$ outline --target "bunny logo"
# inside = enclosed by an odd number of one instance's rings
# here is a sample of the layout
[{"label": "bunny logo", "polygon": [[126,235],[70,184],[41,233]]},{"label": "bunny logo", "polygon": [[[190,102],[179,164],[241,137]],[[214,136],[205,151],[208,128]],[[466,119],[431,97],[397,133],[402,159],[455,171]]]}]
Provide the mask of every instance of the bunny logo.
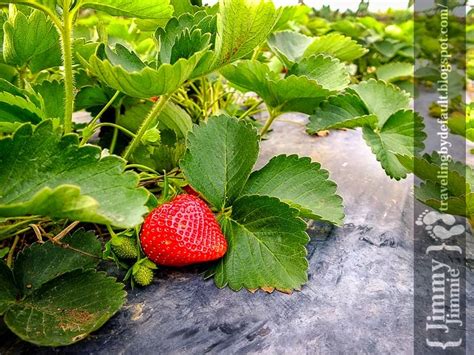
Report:
[{"label": "bunny logo", "polygon": [[[431,237],[435,239],[446,240],[452,237],[458,236],[462,236],[466,231],[465,227],[461,224],[456,224],[456,219],[451,215],[445,214],[435,211],[424,210],[418,217],[415,224],[419,226],[425,226],[424,228]],[[441,221],[445,226],[439,224]]]}]

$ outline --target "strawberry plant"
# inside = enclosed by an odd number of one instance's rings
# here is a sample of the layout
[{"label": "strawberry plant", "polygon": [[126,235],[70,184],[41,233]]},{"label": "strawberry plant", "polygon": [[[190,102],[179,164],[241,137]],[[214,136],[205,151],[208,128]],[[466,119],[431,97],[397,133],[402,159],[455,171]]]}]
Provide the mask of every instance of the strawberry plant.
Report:
[{"label": "strawberry plant", "polygon": [[[350,67],[368,52],[364,46],[342,33],[302,34],[292,20],[305,18],[307,7],[276,8],[270,0],[221,0],[216,7],[203,7],[184,0],[121,1],[101,0],[0,1],[8,6],[1,11],[3,49],[0,74],[0,313],[9,329],[24,340],[43,346],[62,346],[77,342],[104,324],[125,302],[124,284],[98,271],[110,263],[123,270],[123,280],[135,287],[152,284],[156,266],[182,266],[204,261],[218,288],[291,292],[301,289],[307,281],[306,245],[309,241],[306,220],[319,220],[341,226],[344,219],[342,199],[337,193],[337,187],[319,163],[294,155],[277,155],[256,171],[261,139],[271,139],[272,123],[285,112],[299,112],[309,115],[308,132],[340,128],[362,127],[364,137],[387,174],[394,179],[404,178],[411,169],[406,163],[424,144],[423,122],[409,107],[409,95],[388,82],[404,77],[407,69],[397,64],[378,70],[379,80],[360,81]],[[255,116],[264,109],[269,114],[263,126]],[[73,113],[86,109],[86,117]]]}]

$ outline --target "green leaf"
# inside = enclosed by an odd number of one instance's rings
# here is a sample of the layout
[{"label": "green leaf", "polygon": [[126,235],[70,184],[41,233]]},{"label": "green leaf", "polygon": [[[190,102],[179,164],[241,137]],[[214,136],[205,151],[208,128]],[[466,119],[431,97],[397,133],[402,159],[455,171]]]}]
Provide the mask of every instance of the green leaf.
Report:
[{"label": "green leaf", "polygon": [[186,177],[195,190],[201,193],[215,208],[220,209],[231,204],[239,195],[246,182],[257,159],[259,149],[257,131],[243,121],[238,121],[237,119],[222,115],[210,118],[207,123],[195,129],[188,137],[188,150],[181,162],[181,167]]},{"label": "green leaf", "polygon": [[307,263],[305,246],[308,242],[309,238],[305,231],[306,223],[297,217],[298,211],[277,199],[266,196],[246,196],[236,200],[232,207],[232,216],[221,220],[221,225],[228,242],[228,251],[215,268],[214,273],[215,284],[219,287],[227,286],[236,291],[243,288],[252,289],[262,288],[268,291],[275,289],[287,292],[296,289],[300,289],[303,284],[307,282]]},{"label": "green leaf", "polygon": [[73,58],[76,62],[80,62],[81,60],[82,59],[89,60],[90,57],[95,54],[100,44],[99,42],[91,41],[89,41],[84,38],[79,38],[74,40],[73,47],[74,49]]},{"label": "green leaf", "polygon": [[62,64],[62,57],[61,50],[59,45],[60,41],[58,40],[50,50],[40,53],[31,58],[28,65],[29,68],[33,74],[36,74],[43,70],[53,68],[57,68],[57,71]]},{"label": "green leaf", "polygon": [[305,50],[304,55],[306,57],[316,54],[327,54],[337,58],[343,61],[352,61],[364,55],[368,50],[366,49],[350,38],[337,33],[330,33],[330,34],[321,36],[315,39]]},{"label": "green leaf", "polygon": [[407,109],[409,104],[409,95],[393,85],[380,81],[372,79],[352,86],[349,88],[358,95],[365,104],[369,112],[377,116],[379,124],[379,128],[383,126],[388,118],[396,112],[400,110]]},{"label": "green leaf", "polygon": [[175,42],[171,50],[171,55],[168,62],[172,64],[181,58],[189,59],[196,53],[204,50],[208,48],[211,35],[208,33],[203,34],[200,29],[197,29],[193,31],[186,30],[177,37]]},{"label": "green leaf", "polygon": [[4,263],[0,259],[0,316],[4,314],[4,313],[11,305],[15,303],[18,295],[18,291],[15,284],[12,273],[9,267]]},{"label": "green leaf", "polygon": [[[134,106],[127,107],[124,114],[119,116],[117,122],[120,126],[124,127],[134,133],[136,133],[140,127],[142,123],[151,110],[153,106],[153,102],[149,101],[145,101],[143,102],[139,102],[133,105]],[[150,126],[155,126],[157,122],[153,122]]]},{"label": "green leaf", "polygon": [[[250,60],[244,60],[225,67],[221,70],[221,74],[229,81],[241,91],[246,92],[251,91],[255,92],[267,102],[272,102],[272,94],[270,87],[274,87],[274,83],[279,79],[277,74],[271,71],[267,65],[258,61]],[[266,84],[271,80],[273,85]]]},{"label": "green leaf", "polygon": [[401,164],[397,156],[400,155],[414,156],[415,152],[420,151],[424,148],[423,140],[427,137],[423,130],[424,125],[422,117],[412,111],[401,110],[390,116],[385,123],[381,130],[375,130],[367,126],[363,128],[363,135],[368,145],[369,145],[384,169],[389,176],[398,180],[405,177],[409,171]]},{"label": "green leaf", "polygon": [[378,80],[385,80],[383,81],[391,82],[410,77],[414,77],[414,67],[412,63],[400,62],[392,62],[381,66],[377,68],[376,72]]},{"label": "green leaf", "polygon": [[310,7],[295,5],[291,5],[289,6],[283,6],[279,7],[280,12],[280,16],[277,22],[274,27],[274,30],[281,30],[292,26],[293,22],[302,23],[306,18],[306,17],[311,11]]},{"label": "green leaf", "polygon": [[370,114],[364,104],[357,95],[345,92],[339,95],[333,96],[330,97],[317,108],[314,114],[309,117],[310,122],[308,123],[307,128],[308,133],[313,134],[323,130],[343,128],[353,128],[368,125],[375,128],[377,124],[377,116]]},{"label": "green leaf", "polygon": [[268,39],[268,44],[270,48],[286,67],[290,67],[301,60],[307,47],[312,43],[314,39],[299,33],[291,31],[279,31],[281,32],[276,32],[270,35]]},{"label": "green leaf", "polygon": [[97,49],[97,53],[100,53],[101,56],[108,59],[112,65],[117,66],[122,66],[125,70],[130,72],[139,71],[145,68],[146,66],[136,54],[132,52],[122,45],[117,43],[113,51],[110,47],[101,44]]},{"label": "green leaf", "polygon": [[276,10],[274,4],[269,0],[219,0],[219,12],[217,20],[217,26],[218,34],[215,45],[216,57],[215,61],[219,65],[232,62],[249,54],[257,47],[264,42],[272,30],[280,15],[279,11]]},{"label": "green leaf", "polygon": [[[412,157],[400,155],[398,157],[403,166],[422,180],[422,182],[419,186],[415,186],[415,195],[418,200],[431,207],[445,213],[467,217],[471,220],[474,216],[474,170],[470,167],[461,162],[452,160],[448,161],[440,156],[436,151],[430,155],[426,154],[421,157]],[[440,176],[442,176],[444,185],[440,184]]]},{"label": "green leaf", "polygon": [[378,51],[384,56],[389,59],[390,58],[394,57],[397,53],[405,47],[407,47],[408,46],[404,43],[389,39],[386,39],[381,41],[377,42],[374,43],[374,48]]},{"label": "green leaf", "polygon": [[155,146],[159,146],[161,142],[161,135],[159,129],[155,128],[149,128],[144,134],[141,139],[141,143],[145,145]]},{"label": "green leaf", "polygon": [[58,0],[0,0],[0,3],[9,3],[21,5],[24,4],[38,4],[43,5],[53,10],[55,10],[58,2]]},{"label": "green leaf", "polygon": [[325,54],[337,58],[342,61],[351,61],[364,55],[368,51],[355,41],[350,38],[337,33],[333,33],[315,38],[310,37],[291,31],[281,31],[271,35],[268,42],[270,48],[287,67],[291,67],[292,64],[299,62],[305,57],[310,57],[319,54]]},{"label": "green leaf", "polygon": [[27,65],[34,57],[42,53],[49,52],[59,41],[59,37],[56,29],[53,24],[42,11],[34,10],[28,16],[17,10],[13,14],[4,25],[4,32],[3,53],[5,61],[8,64],[19,66]]},{"label": "green leaf", "polygon": [[184,155],[186,150],[185,144],[177,143],[173,145],[162,144],[157,147],[147,147],[140,144],[132,156],[133,162],[147,166],[158,171],[164,171],[162,170],[170,171],[178,166],[179,162]]},{"label": "green leaf", "polygon": [[2,258],[6,257],[10,250],[10,247],[4,247],[0,248],[0,259],[4,259]]},{"label": "green leaf", "polygon": [[0,172],[0,216],[14,217],[28,215],[42,215],[88,222],[110,224],[122,227],[132,227],[142,222],[142,216],[147,210],[145,206],[147,195],[146,190],[137,188],[138,176],[130,171],[124,172],[125,161],[115,156],[100,157],[101,151],[99,147],[91,146],[79,147],[77,135],[67,135],[63,137],[53,130],[51,121],[46,120],[35,128],[28,124],[20,127],[14,135],[0,140],[0,161],[3,168]]},{"label": "green leaf", "polygon": [[[444,191],[441,186],[430,181],[428,181],[415,187],[415,195],[417,199],[428,206],[429,206],[444,213],[466,217],[470,219],[474,216],[474,193],[471,192],[460,196],[452,196]],[[440,196],[444,193],[446,197],[442,202]]]},{"label": "green leaf", "polygon": [[336,184],[329,179],[329,173],[321,168],[320,163],[312,163],[310,158],[300,158],[295,155],[288,156],[284,155],[280,155],[271,159],[270,162],[261,169],[252,173],[241,195],[263,195],[275,197],[299,210],[301,215],[313,219],[322,219],[338,225],[342,223],[344,216],[342,202],[342,198],[336,194]]},{"label": "green leaf", "polygon": [[[193,52],[188,48],[196,48],[195,46],[199,44],[198,48],[202,49],[207,47],[211,34],[214,34],[216,30],[215,21],[216,16],[210,16],[205,11],[201,11],[194,14],[185,14],[178,17],[174,17],[168,21],[165,27],[159,27],[155,33],[155,37],[159,45],[158,58],[161,63],[174,63],[171,59],[173,51],[178,53],[183,47],[187,48],[186,52]],[[194,36],[203,36],[195,41],[190,39],[191,33],[195,33]],[[202,42],[203,38],[207,41]]]},{"label": "green leaf", "polygon": [[182,138],[186,138],[188,134],[192,129],[193,125],[192,119],[187,112],[177,105],[172,102],[168,102],[158,117],[158,124],[161,129],[165,129],[167,128],[173,130],[176,134],[178,139]]},{"label": "green leaf", "polygon": [[267,0],[220,0],[216,22],[212,16],[211,19],[203,20],[205,27],[201,24],[199,27],[205,32],[211,33],[211,50],[206,52],[193,74],[193,78],[197,78],[219,69],[232,62],[249,55],[265,41],[277,22],[281,11],[277,11],[271,1]]},{"label": "green leaf", "polygon": [[300,112],[309,114],[312,113],[319,103],[333,92],[318,84],[317,81],[310,79],[305,76],[300,77],[292,75],[273,83],[272,82],[267,82],[271,92],[270,100],[265,102],[271,107],[277,108],[279,112]]},{"label": "green leaf", "polygon": [[101,87],[93,86],[86,86],[81,88],[76,96],[75,101],[75,110],[78,111],[89,108],[99,106],[105,106],[110,99],[107,95],[105,91]]},{"label": "green leaf", "polygon": [[23,295],[29,294],[38,289],[44,284],[68,272],[78,269],[85,269],[94,268],[100,260],[102,247],[101,244],[92,232],[86,232],[81,229],[72,234],[67,236],[61,240],[62,243],[68,245],[68,249],[48,241],[43,244],[36,243],[27,248],[17,256],[14,266],[14,274],[16,282]]},{"label": "green leaf", "polygon": [[56,81],[43,81],[42,83],[33,87],[36,92],[42,96],[44,104],[44,113],[46,118],[57,118],[62,120],[64,116],[64,107],[65,97],[64,86],[62,82]]},{"label": "green leaf", "polygon": [[275,73],[270,71],[267,65],[257,61],[246,60],[235,64],[230,65],[221,70],[222,75],[240,90],[245,92],[252,91],[257,93],[265,102],[271,108],[277,108],[279,112],[287,112],[292,111],[308,113],[312,113],[320,102],[333,92],[321,86],[317,81],[304,76],[291,75],[282,79]]},{"label": "green leaf", "polygon": [[[191,131],[193,125],[192,120],[188,113],[179,106],[170,101],[169,100],[159,115],[156,122],[153,122],[150,126],[158,125],[158,129],[172,129],[176,134],[177,138],[186,138],[189,131]],[[117,123],[133,132],[137,132],[140,126],[152,108],[153,104],[152,102],[147,101],[143,103],[137,103],[136,105],[132,106],[126,110],[125,114],[121,115]]]},{"label": "green leaf", "polygon": [[[17,80],[17,75],[18,73],[15,67],[0,63],[0,71],[1,78],[10,82],[15,82],[13,81]],[[1,56],[0,58],[0,62],[2,61]]]},{"label": "green leaf", "polygon": [[[426,154],[421,157],[413,157],[402,155],[398,157],[401,163],[418,177],[424,181],[439,184],[439,174],[443,169],[441,168],[442,162],[438,153],[435,152],[430,155]],[[474,189],[474,171],[471,167],[459,162],[451,161],[443,164],[448,166],[444,173],[447,175],[445,187],[447,191],[446,192],[453,196],[461,196]]]},{"label": "green leaf", "polygon": [[307,132],[312,133],[326,129],[363,127],[363,134],[366,141],[389,176],[393,178],[398,179],[406,177],[407,171],[398,161],[397,154],[413,156],[416,151],[421,150],[424,146],[423,142],[426,136],[423,130],[424,126],[423,121],[417,114],[407,110],[409,99],[408,95],[393,85],[371,79],[366,82],[351,86],[345,93],[330,97],[324,102],[320,106],[310,118]]},{"label": "green leaf", "polygon": [[88,64],[83,60],[84,64],[103,82],[113,89],[118,90],[130,96],[140,98],[148,98],[172,93],[180,87],[185,81],[189,79],[200,59],[204,55],[203,51],[196,53],[188,59],[181,58],[173,64],[162,64],[157,69],[147,66],[143,67],[138,63],[141,62],[135,54],[128,51],[118,43],[114,51],[109,50],[105,51],[102,46],[98,47],[96,54],[90,57]]},{"label": "green leaf", "polygon": [[0,78],[0,92],[7,92],[15,96],[20,96],[24,98],[26,98],[30,97],[30,93],[26,90],[25,89],[21,89],[3,78]]},{"label": "green leaf", "polygon": [[332,91],[341,90],[347,87],[350,82],[350,77],[345,65],[338,60],[329,56],[323,54],[321,55],[316,55],[305,58],[298,63],[297,63],[290,69],[289,74],[293,74],[297,76],[306,76],[310,79],[312,79],[325,88]]},{"label": "green leaf", "polygon": [[13,332],[23,340],[42,346],[62,346],[74,343],[84,338],[90,333],[98,329],[124,305],[126,293],[123,289],[123,284],[118,283],[112,278],[108,277],[103,273],[92,271],[82,271],[78,270],[63,275],[47,283],[27,297],[18,301],[8,309],[4,316],[5,323]]},{"label": "green leaf", "polygon": [[80,6],[107,12],[108,14],[129,17],[135,17],[145,19],[169,19],[173,13],[173,8],[170,4],[169,0],[136,0],[132,1],[124,0],[83,0]]},{"label": "green leaf", "polygon": [[8,92],[0,92],[0,124],[14,124],[32,122],[30,123],[36,124],[44,119],[44,113],[27,97],[17,96],[13,95]]},{"label": "green leaf", "polygon": [[198,6],[194,6],[195,2],[191,2],[190,0],[171,0],[171,4],[174,9],[174,13],[173,11],[174,16],[178,16],[182,14],[189,13],[193,13],[199,10],[201,8]]}]

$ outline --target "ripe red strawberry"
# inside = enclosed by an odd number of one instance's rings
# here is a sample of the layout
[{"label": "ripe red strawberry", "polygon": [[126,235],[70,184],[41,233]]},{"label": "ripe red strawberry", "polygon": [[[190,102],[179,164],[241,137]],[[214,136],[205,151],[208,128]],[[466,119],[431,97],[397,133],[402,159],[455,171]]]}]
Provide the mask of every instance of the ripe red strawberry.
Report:
[{"label": "ripe red strawberry", "polygon": [[215,260],[221,258],[227,250],[227,242],[214,215],[207,205],[198,197],[186,194],[176,196],[172,201],[156,208],[147,216],[142,227],[140,238],[142,249],[149,259],[158,264],[168,266],[182,266]]}]

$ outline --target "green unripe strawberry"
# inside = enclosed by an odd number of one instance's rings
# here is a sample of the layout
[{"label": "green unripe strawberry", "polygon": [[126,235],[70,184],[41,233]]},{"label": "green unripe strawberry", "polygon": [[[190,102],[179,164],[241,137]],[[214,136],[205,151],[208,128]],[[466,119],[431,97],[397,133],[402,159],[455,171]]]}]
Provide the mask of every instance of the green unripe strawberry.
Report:
[{"label": "green unripe strawberry", "polygon": [[154,274],[153,275],[153,270],[142,264],[135,270],[134,269],[133,277],[134,281],[138,284],[142,286],[148,286],[152,282]]},{"label": "green unripe strawberry", "polygon": [[134,259],[138,257],[138,253],[136,239],[123,236],[116,236],[111,239],[111,245],[114,252],[119,258],[124,259]]}]

